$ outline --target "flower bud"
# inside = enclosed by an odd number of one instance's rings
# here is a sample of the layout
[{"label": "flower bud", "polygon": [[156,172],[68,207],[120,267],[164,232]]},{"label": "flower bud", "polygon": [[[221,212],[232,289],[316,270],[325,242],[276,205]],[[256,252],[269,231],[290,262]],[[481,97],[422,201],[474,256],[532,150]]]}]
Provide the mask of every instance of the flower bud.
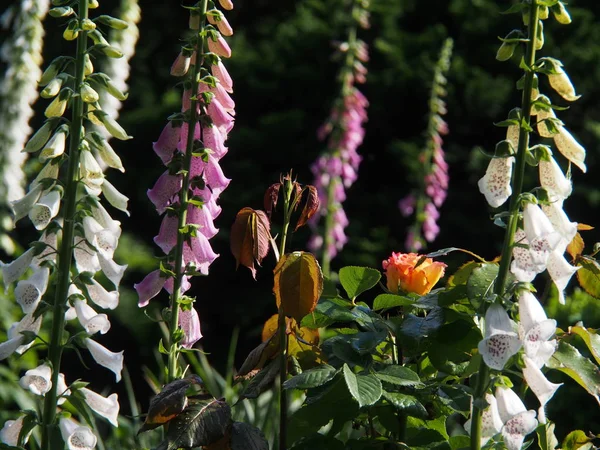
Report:
[{"label": "flower bud", "polygon": [[98,101],[99,99],[99,95],[89,84],[85,83],[84,83],[81,88],[80,94],[82,98],[82,100],[86,103],[94,103]]},{"label": "flower bud", "polygon": [[78,37],[79,31],[79,25],[77,19],[72,19],[74,20],[69,21],[67,27],[63,33],[63,38],[68,41],[70,41],[74,40]]},{"label": "flower bud", "polygon": [[102,192],[107,200],[111,205],[117,209],[122,211],[129,215],[127,208],[129,199],[124,195],[117,190],[111,183],[104,179],[102,186]]},{"label": "flower bud", "polygon": [[106,139],[98,133],[92,132],[86,135],[86,140],[97,150],[100,157],[104,163],[108,166],[116,169],[123,172],[125,171],[123,166],[121,160],[114,150],[110,145]]},{"label": "flower bud", "polygon": [[215,37],[214,35],[209,37],[207,41],[208,45],[209,51],[216,54],[221,57],[230,58],[232,53],[231,49],[221,34],[217,32]]},{"label": "flower bud", "polygon": [[92,31],[96,29],[96,24],[91,20],[87,18],[86,18],[82,20],[81,25],[82,30],[87,31]]},{"label": "flower bud", "polygon": [[28,153],[35,152],[41,149],[43,145],[47,142],[50,137],[53,130],[56,125],[56,119],[52,119],[46,121],[40,128],[29,140],[25,146],[23,151]]},{"label": "flower bud", "polygon": [[132,136],[129,136],[121,126],[105,112],[101,110],[93,110],[89,115],[100,121],[102,125],[104,125],[108,132],[114,137],[120,140],[127,140],[132,138]]},{"label": "flower bud", "polygon": [[537,32],[536,35],[535,48],[536,50],[540,50],[543,48],[544,42],[543,23],[540,19],[538,22]]},{"label": "flower bud", "polygon": [[207,19],[210,24],[218,26],[217,27],[223,36],[229,36],[233,35],[233,31],[230,25],[224,15],[220,11],[216,10],[212,10],[207,13]]},{"label": "flower bud", "polygon": [[62,68],[67,58],[63,56],[61,56],[54,59],[46,69],[43,73],[41,78],[38,84],[41,86],[45,86],[47,84],[58,75]]},{"label": "flower bud", "polygon": [[113,17],[108,15],[101,15],[96,18],[97,21],[110,27],[117,30],[123,30],[127,29],[129,25],[126,21],[119,19]]},{"label": "flower bud", "polygon": [[63,90],[59,95],[55,97],[53,101],[49,104],[45,111],[45,116],[49,118],[56,117],[61,117],[64,113],[66,109],[67,103],[70,96],[70,90]]},{"label": "flower bud", "polygon": [[539,9],[539,19],[544,20],[546,20],[549,16],[549,8],[546,6],[540,6]]},{"label": "flower bud", "polygon": [[195,11],[190,11],[189,26],[190,30],[199,30],[200,27],[201,17],[199,13]]},{"label": "flower bud", "polygon": [[61,74],[55,78],[48,83],[44,89],[40,93],[41,98],[51,98],[57,96],[60,91],[65,80],[66,76],[62,76],[65,74]]},{"label": "flower bud", "polygon": [[74,9],[70,7],[56,7],[51,9],[50,9],[48,13],[51,17],[57,18],[62,17],[66,17],[70,16],[74,14]]},{"label": "flower bud", "polygon": [[47,143],[42,150],[39,156],[39,160],[42,162],[55,158],[62,155],[65,151],[66,137],[68,133],[68,126],[65,124],[60,126],[52,137]]},{"label": "flower bud", "polygon": [[559,2],[551,7],[551,9],[555,19],[562,24],[571,24],[571,19],[570,15],[561,0]]},{"label": "flower bud", "polygon": [[91,75],[94,71],[94,68],[90,58],[89,54],[86,53],[84,56],[84,75],[87,76]]},{"label": "flower bud", "polygon": [[575,94],[575,90],[568,76],[562,67],[557,67],[557,74],[548,74],[548,79],[551,86],[562,98],[569,101],[574,101],[581,97]]},{"label": "flower bud", "polygon": [[170,74],[173,76],[181,77],[186,75],[189,69],[190,65],[190,56],[185,55],[181,51],[171,67]]},{"label": "flower bud", "polygon": [[574,138],[568,130],[564,127],[560,127],[559,133],[554,135],[554,141],[557,148],[563,156],[585,173],[587,169],[585,163],[586,151]]},{"label": "flower bud", "polygon": [[99,3],[98,0],[88,0],[88,8],[91,9],[95,9],[99,7]]},{"label": "flower bud", "polygon": [[219,3],[223,9],[228,10],[232,10],[234,6],[231,0],[219,0]]},{"label": "flower bud", "polygon": [[105,55],[111,58],[119,58],[123,57],[123,52],[117,48],[109,45],[110,46],[103,47],[101,50]]}]

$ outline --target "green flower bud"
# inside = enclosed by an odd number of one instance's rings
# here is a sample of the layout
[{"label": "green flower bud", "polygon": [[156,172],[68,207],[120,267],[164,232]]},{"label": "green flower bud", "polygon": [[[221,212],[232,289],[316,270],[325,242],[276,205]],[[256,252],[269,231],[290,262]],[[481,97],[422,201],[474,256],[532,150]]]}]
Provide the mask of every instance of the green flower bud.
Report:
[{"label": "green flower bud", "polygon": [[106,139],[97,132],[90,132],[85,138],[98,152],[98,154],[107,166],[114,168],[122,172],[125,171],[123,166],[121,160],[114,150],[110,145]]},{"label": "green flower bud", "polygon": [[92,31],[96,29],[96,24],[91,20],[86,18],[82,20],[81,25],[82,30],[87,31]]},{"label": "green flower bud", "polygon": [[516,45],[511,43],[503,42],[499,48],[496,55],[496,59],[499,61],[506,61],[510,59],[512,57],[517,46]]},{"label": "green flower bud", "polygon": [[88,3],[88,8],[91,9],[95,9],[99,7],[99,3],[98,0],[89,0]]},{"label": "green flower bud", "polygon": [[122,51],[115,47],[109,45],[109,46],[104,47],[100,50],[107,56],[113,58],[119,58],[123,57],[123,55]]},{"label": "green flower bud", "polygon": [[128,24],[126,21],[115,18],[108,15],[102,15],[98,17],[95,20],[114,29],[123,30],[128,28]]},{"label": "green flower bud", "polygon": [[98,30],[93,30],[87,35],[91,38],[95,45],[98,45],[109,46],[109,44],[107,40],[102,35]]},{"label": "green flower bud", "polygon": [[45,122],[39,129],[29,140],[25,146],[24,152],[29,152],[27,153],[35,152],[41,149],[50,137],[56,125],[57,121],[56,119],[50,119]]},{"label": "green flower bud", "polygon": [[68,23],[67,27],[63,33],[63,38],[68,41],[70,41],[74,40],[78,37],[79,31],[79,25],[77,20],[73,19]]},{"label": "green flower bud", "polygon": [[539,19],[544,20],[548,18],[549,16],[549,8],[546,6],[540,6],[539,9]]},{"label": "green flower bud", "polygon": [[84,75],[86,76],[90,75],[94,72],[94,68],[90,58],[89,54],[86,53],[84,56]]},{"label": "green flower bud", "polygon": [[555,19],[562,24],[571,24],[571,19],[570,15],[562,2],[559,1],[557,4],[552,6],[551,9]]},{"label": "green flower bud", "polygon": [[66,109],[68,97],[67,99],[62,99],[60,95],[59,95],[49,104],[45,111],[45,116],[49,118],[54,117],[61,117],[64,113]]},{"label": "green flower bud", "polygon": [[70,16],[74,14],[74,12],[73,8],[66,6],[68,7],[56,7],[49,10],[48,14],[53,17],[56,18],[62,17],[66,17]]},{"label": "green flower bud", "polygon": [[66,76],[62,76],[65,74],[61,74],[49,82],[44,89],[40,93],[41,98],[51,98],[57,96],[60,91],[65,80]]},{"label": "green flower bud", "polygon": [[541,50],[544,44],[544,40],[543,23],[540,19],[538,22],[538,26],[536,35],[535,48],[537,50]]},{"label": "green flower bud", "polygon": [[90,113],[102,123],[110,134],[114,137],[120,140],[127,140],[132,138],[132,136],[129,136],[121,126],[112,118],[108,114],[101,110],[95,110]]},{"label": "green flower bud", "polygon": [[63,56],[59,56],[53,60],[43,73],[41,78],[38,84],[41,86],[45,86],[46,85],[57,76],[62,69],[65,63],[69,58]]},{"label": "green flower bud", "polygon": [[85,82],[81,88],[80,94],[82,98],[82,100],[86,103],[94,103],[98,101],[99,99],[99,94],[91,87],[86,83]]},{"label": "green flower bud", "polygon": [[66,144],[66,137],[70,128],[65,124],[59,127],[40,153],[39,160],[43,162],[60,156],[64,153]]}]

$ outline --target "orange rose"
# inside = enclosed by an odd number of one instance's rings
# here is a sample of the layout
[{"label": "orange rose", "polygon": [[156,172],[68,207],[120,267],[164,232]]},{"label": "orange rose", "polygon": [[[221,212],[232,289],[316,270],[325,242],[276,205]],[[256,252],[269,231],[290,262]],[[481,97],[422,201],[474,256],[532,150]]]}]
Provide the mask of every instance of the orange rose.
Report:
[{"label": "orange rose", "polygon": [[387,282],[387,287],[391,292],[396,293],[403,291],[408,293],[412,292],[422,296],[429,293],[434,286],[444,274],[447,265],[441,262],[435,262],[430,258],[426,258],[422,263],[415,267],[417,263],[423,256],[415,253],[392,253],[392,256],[387,260],[383,261],[383,268],[386,272]]}]

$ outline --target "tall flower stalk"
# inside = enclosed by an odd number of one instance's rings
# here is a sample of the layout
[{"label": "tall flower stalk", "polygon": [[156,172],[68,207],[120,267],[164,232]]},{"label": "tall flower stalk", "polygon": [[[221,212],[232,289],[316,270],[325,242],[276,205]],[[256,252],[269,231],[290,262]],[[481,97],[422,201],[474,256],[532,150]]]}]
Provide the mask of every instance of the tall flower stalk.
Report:
[{"label": "tall flower stalk", "polygon": [[[113,28],[126,28],[126,22],[104,15],[91,20],[88,16],[89,8],[99,4],[85,0],[70,2],[64,2],[49,11],[50,16],[68,20],[63,36],[68,41],[76,41],[75,57],[60,56],[53,60],[41,76],[42,97],[52,99],[45,111],[47,120],[25,145],[25,151],[38,154],[38,160],[45,164],[23,198],[11,203],[15,221],[28,216],[35,228],[44,234],[27,252],[9,264],[1,264],[5,286],[16,281],[15,296],[25,315],[9,332],[9,341],[0,344],[0,358],[4,359],[14,352],[23,353],[38,339],[49,349],[46,361],[34,371],[28,371],[21,380],[21,385],[45,399],[41,415],[28,415],[27,422],[42,427],[42,450],[51,449],[61,437],[69,447],[80,441],[92,449],[97,440],[89,428],[70,421],[56,408],[68,398],[76,398],[88,404],[89,408],[116,426],[119,407],[116,394],[105,398],[85,388],[86,382],[68,386],[60,370],[64,349],[86,348],[95,361],[115,373],[116,381],[120,381],[124,352],[114,353],[90,338],[96,333],[105,334],[111,326],[106,314],[97,312],[95,308],[114,309],[119,301],[118,286],[126,267],[114,262],[113,257],[121,231],[119,222],[112,219],[100,202],[101,193],[114,206],[124,209],[121,194],[113,188],[108,189],[98,162],[102,160],[110,167],[124,170],[118,155],[99,134],[85,131],[91,122],[104,127],[114,137],[125,140],[130,138],[115,120],[102,110],[98,90],[105,89],[112,95],[125,95],[109,88],[111,80],[106,74],[94,73],[91,57],[120,57],[121,53],[106,40],[97,28],[100,24]],[[50,342],[37,338],[43,317],[51,313]],[[66,339],[65,325],[76,317],[83,330]],[[114,287],[110,290],[93,278],[100,270]],[[54,295],[46,294],[47,286],[55,286]],[[12,445],[24,445],[18,438]],[[68,108],[71,112],[70,120],[65,116]]]},{"label": "tall flower stalk", "polygon": [[8,65],[0,84],[0,212],[2,219],[0,226],[0,248],[10,255],[14,252],[14,244],[5,232],[10,230],[14,225],[8,213],[10,209],[9,203],[24,196],[25,176],[22,169],[27,154],[21,152],[31,132],[29,122],[33,114],[32,104],[38,99],[37,82],[41,75],[42,51],[44,31],[42,24],[49,8],[49,0],[36,0],[29,2],[15,2],[0,18],[0,28],[12,30],[11,36],[7,38],[0,49],[0,60]]},{"label": "tall flower stalk", "polygon": [[[182,349],[189,348],[201,338],[199,317],[193,305],[195,300],[183,294],[191,287],[189,279],[197,275],[207,275],[210,265],[218,256],[211,248],[209,241],[218,231],[212,222],[222,211],[216,202],[230,180],[225,177],[218,162],[227,152],[225,141],[233,126],[234,103],[229,94],[234,91],[232,81],[220,58],[230,58],[231,51],[223,36],[230,36],[233,32],[224,15],[212,2],[202,0],[189,9],[191,35],[170,69],[172,75],[185,78],[181,112],[173,115],[154,146],[154,150],[168,168],[147,194],[160,214],[165,214],[159,233],[154,241],[167,255],[159,270],[152,272],[140,283],[135,286],[139,296],[139,306],[143,307],[164,288],[170,293],[170,309],[165,318],[169,328],[167,380],[172,381],[184,376],[178,362]],[[226,0],[220,0],[223,9],[232,9],[233,5]]]},{"label": "tall flower stalk", "polygon": [[422,170],[419,186],[399,202],[400,211],[406,218],[414,213],[415,220],[408,231],[405,243],[406,250],[416,252],[425,247],[427,242],[433,242],[440,231],[437,221],[440,214],[439,210],[446,199],[449,180],[448,166],[442,146],[443,141],[442,136],[448,134],[448,126],[442,116],[447,113],[446,105],[443,99],[446,95],[446,75],[450,66],[453,42],[449,37],[444,43],[435,69],[429,104],[430,115],[426,132],[427,142],[418,159],[419,165]]},{"label": "tall flower stalk", "polygon": [[356,84],[366,83],[367,70],[364,64],[369,60],[367,45],[357,37],[358,28],[369,28],[368,2],[364,0],[352,0],[346,41],[339,44],[337,51],[344,56],[343,63],[339,73],[340,93],[334,104],[329,117],[319,130],[317,135],[321,141],[328,138],[327,149],[312,165],[311,169],[315,177],[315,185],[319,192],[321,208],[313,223],[323,218],[323,230],[314,235],[309,244],[312,252],[322,248],[322,267],[325,275],[329,274],[331,260],[344,246],[348,240],[344,231],[349,222],[342,206],[346,198],[346,192],[356,180],[359,166],[362,158],[356,150],[363,142],[365,131],[363,125],[367,119],[366,109],[369,103],[364,95],[357,89]]},{"label": "tall flower stalk", "polygon": [[[536,58],[536,51],[544,47],[543,22],[551,13],[559,23],[570,23],[570,18],[563,3],[534,0],[520,3],[512,9],[523,14],[528,33],[513,31],[504,39],[497,55],[498,60],[509,60],[520,43],[525,43],[525,53],[521,66],[525,72],[518,85],[523,91],[521,106],[510,112],[508,119],[498,125],[507,127],[507,138],[499,143],[485,175],[479,182],[479,187],[492,207],[497,208],[510,199],[503,249],[494,288],[495,299],[485,313],[485,336],[478,346],[483,359],[478,373],[474,396],[472,419],[468,428],[471,434],[471,449],[478,449],[492,436],[500,431],[508,450],[520,449],[526,435],[534,430],[538,422],[546,423],[544,407],[559,386],[549,382],[541,370],[556,350],[556,340],[551,339],[556,330],[556,321],[547,318],[542,307],[531,291],[531,283],[537,274],[546,270],[559,290],[559,301],[564,302],[563,290],[576,269],[567,262],[563,255],[577,228],[568,218],[562,209],[563,200],[571,194],[571,185],[554,158],[550,147],[542,144],[530,146],[530,136],[536,127],[540,138],[552,138],[557,149],[567,160],[585,171],[585,152],[554,114],[555,105],[540,90],[538,74],[546,75],[551,88],[564,100],[575,101],[578,97],[560,62],[550,57]],[[522,346],[524,353],[522,369],[525,381],[540,401],[539,413],[528,411],[515,393],[505,387],[498,387],[490,402],[490,370],[503,371]],[[527,159],[535,161],[539,170],[540,186],[534,190],[538,195],[522,190]],[[518,299],[519,325],[515,326],[508,315],[513,295]],[[511,272],[517,284],[508,283]],[[499,421],[493,419],[499,413]]]}]

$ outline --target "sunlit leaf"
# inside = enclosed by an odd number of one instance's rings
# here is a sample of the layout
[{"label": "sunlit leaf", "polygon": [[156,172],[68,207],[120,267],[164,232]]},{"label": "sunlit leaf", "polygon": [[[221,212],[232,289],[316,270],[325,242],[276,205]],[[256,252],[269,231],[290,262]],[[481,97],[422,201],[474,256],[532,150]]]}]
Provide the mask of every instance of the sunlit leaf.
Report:
[{"label": "sunlit leaf", "polygon": [[381,380],[388,383],[400,386],[420,387],[424,386],[417,373],[406,367],[398,365],[388,365],[383,369],[375,373],[374,375]]},{"label": "sunlit leaf", "polygon": [[230,240],[230,245],[232,253],[235,257],[237,266],[242,265],[250,269],[253,277],[256,278],[256,269],[254,265],[255,260],[259,266],[268,252],[270,247],[270,224],[266,214],[262,211],[246,207],[238,212],[234,223],[231,229]]},{"label": "sunlit leaf", "polygon": [[378,270],[367,267],[349,266],[340,269],[339,274],[340,283],[342,284],[350,299],[354,299],[359,295],[375,286],[381,278],[381,274]]},{"label": "sunlit leaf", "polygon": [[412,306],[415,302],[414,300],[408,297],[392,294],[379,294],[375,299],[373,305],[373,310],[377,311],[378,310],[387,309],[402,306]]},{"label": "sunlit leaf", "polygon": [[576,233],[574,237],[567,247],[567,253],[575,260],[578,256],[582,254],[585,245],[582,237],[580,233]]},{"label": "sunlit leaf", "polygon": [[286,381],[284,384],[284,389],[306,389],[321,386],[333,379],[338,370],[331,366],[324,364],[326,365],[321,365],[303,372]]},{"label": "sunlit leaf", "polygon": [[558,447],[559,443],[556,437],[554,432],[555,424],[548,421],[547,423],[539,425],[536,431],[538,438],[538,444],[541,450],[554,450]]},{"label": "sunlit leaf", "polygon": [[578,281],[581,286],[587,293],[596,298],[600,298],[600,265],[593,259],[581,256],[578,261],[578,264],[581,268],[576,272]]},{"label": "sunlit leaf", "polygon": [[[318,329],[313,329],[306,327],[298,327],[296,320],[292,318],[286,318],[286,333],[288,336],[288,347],[287,349],[288,357],[294,357],[298,359],[303,367],[310,366],[323,362],[321,351],[317,346],[320,340]],[[276,313],[266,321],[263,327],[262,336],[263,341],[272,340],[268,350],[272,358],[279,350],[278,317]]]},{"label": "sunlit leaf", "polygon": [[584,431],[580,430],[575,430],[568,434],[565,438],[562,444],[562,450],[587,450],[593,447],[591,440]]},{"label": "sunlit leaf", "polygon": [[373,375],[356,375],[348,365],[344,363],[343,372],[345,381],[349,391],[359,404],[360,407],[371,405],[378,401],[382,394],[382,388],[381,381]]},{"label": "sunlit leaf", "polygon": [[277,306],[283,305],[284,314],[299,321],[314,310],[323,289],[323,276],[319,265],[313,254],[306,252],[294,252],[282,256],[274,271],[274,290]]},{"label": "sunlit leaf", "polygon": [[497,277],[498,271],[498,264],[486,263],[474,269],[473,270],[467,282],[467,295],[470,302],[475,308],[479,308],[481,303],[492,296],[494,283]]},{"label": "sunlit leaf", "polygon": [[304,186],[303,192],[307,192],[305,203],[295,228],[295,231],[307,223],[310,218],[318,211],[320,204],[317,188],[311,185]]},{"label": "sunlit leaf", "polygon": [[579,323],[575,326],[569,327],[569,333],[574,333],[581,337],[592,354],[597,363],[600,364],[600,337],[597,333],[597,330],[585,328],[582,323]]},{"label": "sunlit leaf", "polygon": [[428,417],[428,414],[425,408],[419,401],[417,398],[411,395],[395,392],[391,392],[383,391],[383,397],[399,411],[409,416],[424,418]]}]

